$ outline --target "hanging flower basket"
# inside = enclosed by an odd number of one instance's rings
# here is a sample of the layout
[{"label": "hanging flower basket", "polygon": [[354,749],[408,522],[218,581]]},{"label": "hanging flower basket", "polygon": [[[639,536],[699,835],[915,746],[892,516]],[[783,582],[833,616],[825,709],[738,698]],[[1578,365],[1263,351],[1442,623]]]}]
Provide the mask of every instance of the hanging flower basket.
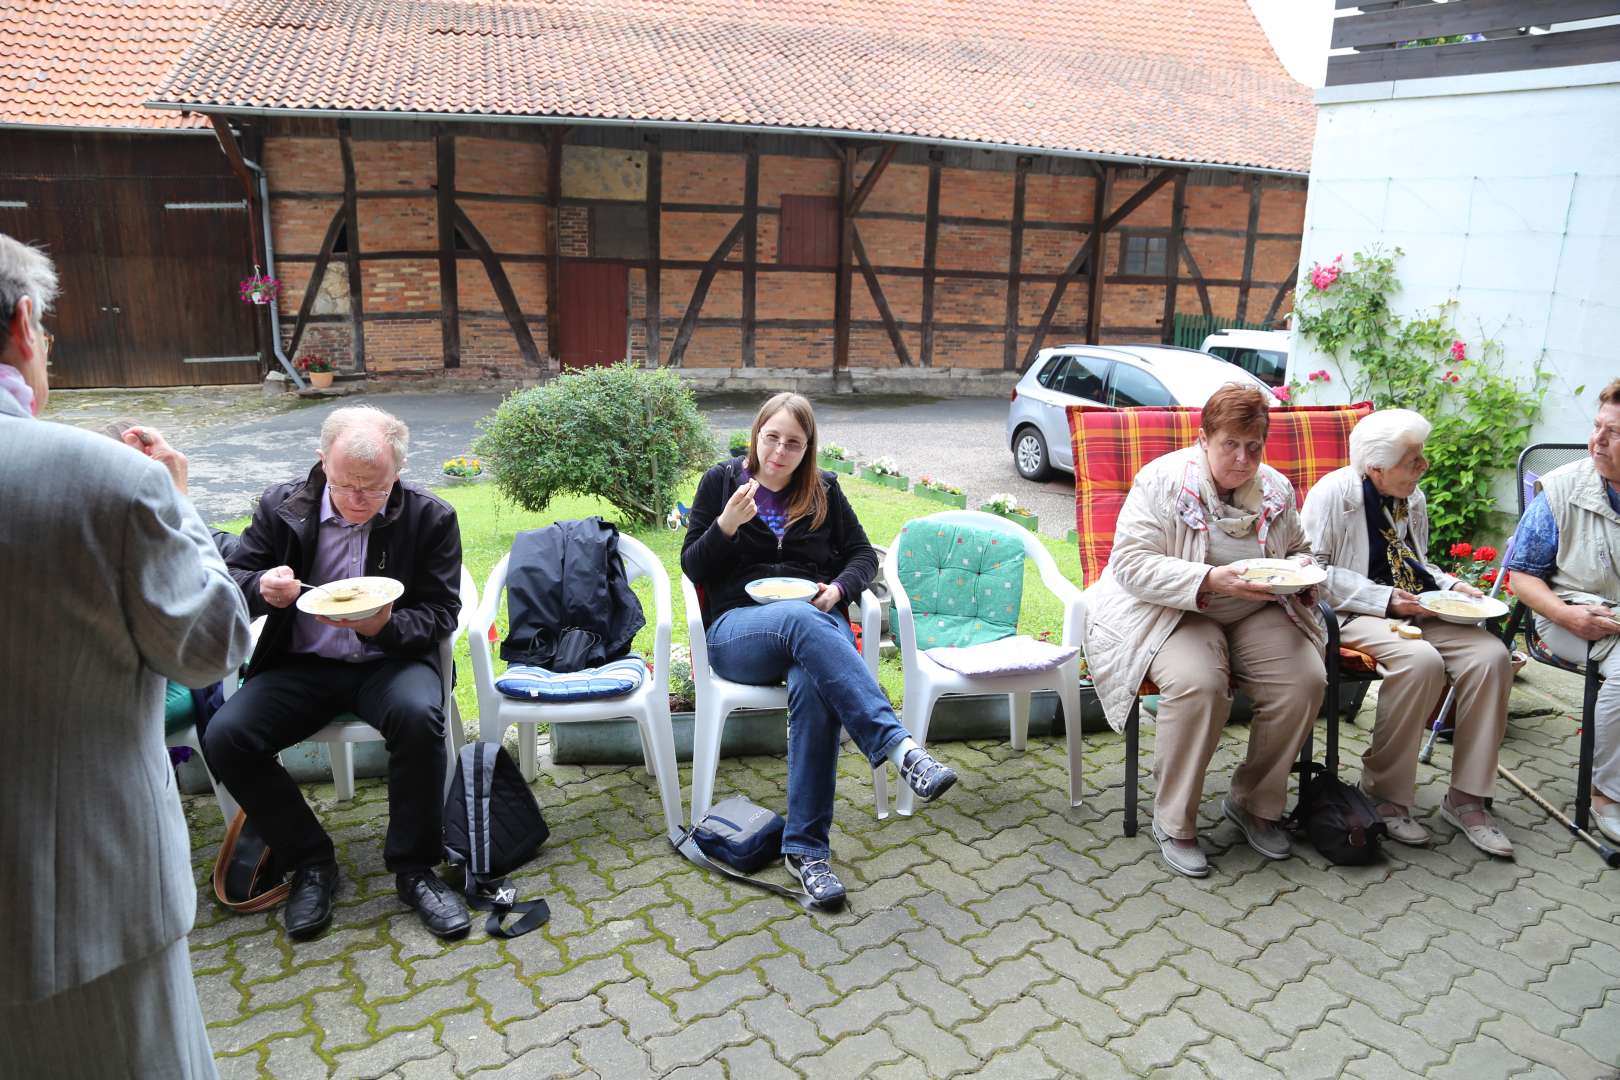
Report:
[{"label": "hanging flower basket", "polygon": [[278,279],[261,274],[259,266],[255,265],[253,274],[247,278],[242,280],[239,288],[240,296],[243,302],[259,305],[271,304],[279,293],[281,284]]}]

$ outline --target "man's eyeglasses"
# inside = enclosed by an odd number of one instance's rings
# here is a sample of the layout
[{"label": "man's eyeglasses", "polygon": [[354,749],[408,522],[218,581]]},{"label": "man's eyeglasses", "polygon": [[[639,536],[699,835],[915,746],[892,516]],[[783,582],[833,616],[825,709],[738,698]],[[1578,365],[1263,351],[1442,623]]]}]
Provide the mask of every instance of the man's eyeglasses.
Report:
[{"label": "man's eyeglasses", "polygon": [[783,440],[774,433],[765,433],[760,440],[762,444],[770,450],[781,449],[790,454],[800,454],[806,449],[804,442],[792,439]]},{"label": "man's eyeglasses", "polygon": [[49,350],[53,347],[56,337],[52,331],[45,327],[41,326],[41,332],[45,342],[46,349]]},{"label": "man's eyeglasses", "polygon": [[328,481],[328,488],[336,494],[365,499],[373,502],[385,500],[391,494],[391,489],[367,489],[335,483]]}]

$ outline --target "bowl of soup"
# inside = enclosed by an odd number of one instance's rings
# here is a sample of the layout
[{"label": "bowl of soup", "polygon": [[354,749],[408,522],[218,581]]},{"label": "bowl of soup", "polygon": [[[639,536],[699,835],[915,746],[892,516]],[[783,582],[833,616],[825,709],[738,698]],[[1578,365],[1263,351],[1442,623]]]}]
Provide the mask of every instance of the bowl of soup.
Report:
[{"label": "bowl of soup", "polygon": [[338,621],[357,622],[367,619],[401,596],[405,590],[403,584],[396,579],[372,576],[343,579],[313,587],[301,594],[296,602],[299,610]]},{"label": "bowl of soup", "polygon": [[1291,560],[1257,558],[1241,561],[1231,564],[1232,569],[1237,570],[1246,582],[1262,586],[1275,595],[1290,595],[1325,581],[1326,573],[1320,566],[1313,564],[1307,565]]},{"label": "bowl of soup", "polygon": [[1470,597],[1454,591],[1443,590],[1420,593],[1417,599],[1420,605],[1427,612],[1447,622],[1458,624],[1475,624],[1508,614],[1508,607],[1501,601],[1492,597]]},{"label": "bowl of soup", "polygon": [[763,604],[787,601],[809,601],[817,594],[819,588],[816,582],[794,577],[766,577],[749,582],[745,587],[747,594],[757,603]]}]

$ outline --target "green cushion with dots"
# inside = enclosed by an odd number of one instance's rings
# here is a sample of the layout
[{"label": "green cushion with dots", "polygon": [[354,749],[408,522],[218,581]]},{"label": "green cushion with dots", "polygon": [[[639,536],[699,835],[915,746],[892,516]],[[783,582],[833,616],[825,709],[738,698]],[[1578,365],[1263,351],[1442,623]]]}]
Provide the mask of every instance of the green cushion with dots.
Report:
[{"label": "green cushion with dots", "polygon": [[997,640],[1016,634],[1024,580],[1024,552],[1021,540],[986,528],[924,520],[913,521],[902,529],[897,560],[900,580],[912,604],[918,647],[924,650],[947,646],[968,646]]}]

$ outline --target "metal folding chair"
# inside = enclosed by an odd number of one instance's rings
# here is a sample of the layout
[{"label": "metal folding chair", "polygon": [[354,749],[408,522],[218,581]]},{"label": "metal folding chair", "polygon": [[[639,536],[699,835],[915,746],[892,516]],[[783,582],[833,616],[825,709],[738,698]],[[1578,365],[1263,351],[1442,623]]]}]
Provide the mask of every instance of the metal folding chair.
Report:
[{"label": "metal folding chair", "polygon": [[[1595,750],[1595,702],[1603,677],[1595,663],[1574,664],[1558,657],[1539,639],[1530,610],[1522,601],[1515,601],[1502,640],[1511,649],[1516,635],[1523,634],[1527,653],[1537,662],[1585,676],[1574,822],[1579,829],[1588,830],[1590,822],[1591,783]],[[1589,452],[1585,443],[1543,443],[1529,446],[1521,453],[1517,467],[1517,493],[1520,518],[1535,495],[1535,486],[1540,477],[1555,468],[1579,460]]]}]

